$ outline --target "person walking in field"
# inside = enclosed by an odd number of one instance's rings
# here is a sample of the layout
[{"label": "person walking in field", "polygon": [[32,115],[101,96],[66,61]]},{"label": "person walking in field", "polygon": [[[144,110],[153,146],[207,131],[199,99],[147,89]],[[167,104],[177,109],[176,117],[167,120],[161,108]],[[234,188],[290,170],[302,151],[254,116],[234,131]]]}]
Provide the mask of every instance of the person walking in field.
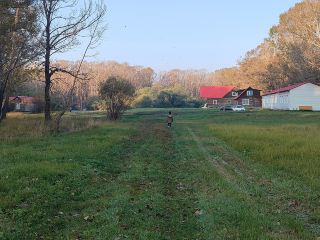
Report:
[{"label": "person walking in field", "polygon": [[172,127],[173,120],[173,116],[170,110],[169,113],[167,116],[167,121],[168,127]]}]

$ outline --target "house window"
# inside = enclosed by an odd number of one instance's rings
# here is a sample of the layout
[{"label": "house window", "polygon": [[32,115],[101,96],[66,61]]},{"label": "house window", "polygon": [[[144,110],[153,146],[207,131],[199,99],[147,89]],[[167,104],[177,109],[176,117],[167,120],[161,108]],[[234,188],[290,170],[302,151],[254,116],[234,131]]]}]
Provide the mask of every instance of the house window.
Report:
[{"label": "house window", "polygon": [[247,96],[253,96],[253,90],[248,90],[247,92]]},{"label": "house window", "polygon": [[250,105],[249,99],[242,99],[242,105]]},{"label": "house window", "polygon": [[233,91],[232,94],[233,98],[234,97],[238,96],[238,93]]},{"label": "house window", "polygon": [[213,104],[216,105],[218,104],[218,101],[217,100],[213,100]]}]

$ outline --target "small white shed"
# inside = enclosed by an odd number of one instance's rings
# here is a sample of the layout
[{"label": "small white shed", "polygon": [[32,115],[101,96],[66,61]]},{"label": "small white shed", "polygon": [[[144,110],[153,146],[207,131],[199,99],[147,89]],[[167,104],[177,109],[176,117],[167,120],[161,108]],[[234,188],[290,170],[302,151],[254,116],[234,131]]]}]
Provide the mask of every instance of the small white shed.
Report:
[{"label": "small white shed", "polygon": [[262,106],[264,109],[285,110],[307,110],[320,111],[320,86],[310,83],[299,83],[294,85],[267,92],[262,96]]}]

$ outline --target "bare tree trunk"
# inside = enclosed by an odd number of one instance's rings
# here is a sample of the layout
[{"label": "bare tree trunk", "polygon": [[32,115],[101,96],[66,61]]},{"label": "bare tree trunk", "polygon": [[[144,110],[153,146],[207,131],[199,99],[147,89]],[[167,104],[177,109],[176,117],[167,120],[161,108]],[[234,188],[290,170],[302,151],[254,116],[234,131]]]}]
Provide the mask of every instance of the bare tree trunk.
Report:
[{"label": "bare tree trunk", "polygon": [[50,70],[49,68],[50,64],[48,59],[46,59],[45,64],[45,122],[47,123],[51,121],[51,104],[50,91],[51,83]]},{"label": "bare tree trunk", "polygon": [[0,123],[3,119],[3,112],[4,98],[4,94],[1,92],[3,92],[0,88]]},{"label": "bare tree trunk", "polygon": [[48,14],[46,21],[47,19],[46,34],[46,42],[45,65],[45,123],[48,124],[51,120],[51,100],[50,96],[51,82],[50,60],[51,50],[50,38],[51,38],[50,34],[51,24],[51,19],[50,21],[51,16],[49,15]]},{"label": "bare tree trunk", "polygon": [[4,76],[3,71],[2,71],[3,69],[0,65],[0,121],[6,118],[6,113],[9,100],[9,96],[6,95],[6,91],[8,83],[9,75],[8,76]]},{"label": "bare tree trunk", "polygon": [[0,123],[2,119],[2,109],[4,98],[4,90],[5,88],[4,85],[5,84],[4,80],[5,82],[3,67],[2,49],[2,48],[0,43]]},{"label": "bare tree trunk", "polygon": [[[0,122],[4,119],[6,118],[6,114],[8,109],[9,100],[9,96],[6,96],[5,91],[5,86],[0,86]],[[6,83],[1,83],[4,84]]]},{"label": "bare tree trunk", "polygon": [[3,105],[1,112],[1,120],[6,119],[9,106],[9,97],[10,96],[6,95]]}]

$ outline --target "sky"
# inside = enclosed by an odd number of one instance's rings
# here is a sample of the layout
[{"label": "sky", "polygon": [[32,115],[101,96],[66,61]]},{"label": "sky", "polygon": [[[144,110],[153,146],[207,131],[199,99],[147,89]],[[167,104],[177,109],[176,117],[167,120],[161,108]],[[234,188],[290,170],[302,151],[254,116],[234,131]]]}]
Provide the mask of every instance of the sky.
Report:
[{"label": "sky", "polygon": [[[173,69],[202,69],[211,71],[236,65],[239,59],[244,56],[246,52],[258,46],[268,35],[270,27],[278,23],[279,15],[295,5],[300,0],[165,0],[104,0],[107,7],[106,22],[108,26],[101,44],[95,51],[96,55],[88,60],[93,61],[114,61],[153,68],[157,71],[163,71]],[[60,55],[59,58],[74,60],[80,57],[79,49]]]}]

